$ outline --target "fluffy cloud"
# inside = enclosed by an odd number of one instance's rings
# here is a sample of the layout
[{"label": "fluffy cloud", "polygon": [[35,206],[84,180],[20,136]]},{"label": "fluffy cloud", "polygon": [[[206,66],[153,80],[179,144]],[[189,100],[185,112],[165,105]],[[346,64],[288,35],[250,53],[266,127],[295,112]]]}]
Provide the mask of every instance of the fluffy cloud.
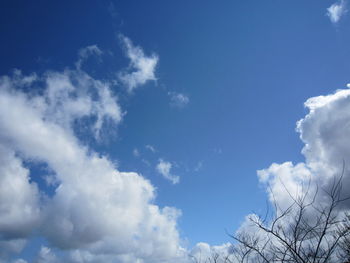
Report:
[{"label": "fluffy cloud", "polygon": [[42,246],[40,250],[37,259],[33,262],[36,263],[58,263],[59,261],[56,256],[51,250],[50,248],[43,246]]},{"label": "fluffy cloud", "polygon": [[172,165],[170,162],[165,161],[161,159],[160,159],[156,167],[156,170],[166,179],[170,181],[174,184],[175,184],[179,183],[180,179],[180,177],[178,176],[176,176],[171,173]]},{"label": "fluffy cloud", "polygon": [[[267,227],[271,227],[270,219],[280,215],[284,215],[274,223],[274,229],[280,233],[287,233],[294,227],[293,222],[299,210],[298,205],[291,206],[297,200],[306,204],[312,204],[303,209],[303,220],[311,224],[316,223],[318,216],[323,215],[320,209],[329,205],[329,193],[335,183],[343,176],[342,181],[343,197],[347,196],[350,185],[350,165],[350,143],[348,139],[350,132],[350,89],[343,89],[329,95],[310,98],[305,103],[305,107],[309,108],[309,112],[304,118],[297,122],[297,130],[305,145],[302,151],[306,161],[294,165],[291,161],[280,164],[274,163],[268,168],[257,172],[260,182],[266,185],[270,200],[273,205],[273,212],[263,219],[254,214],[247,216],[244,222],[236,232],[236,236],[253,243],[255,247],[265,247],[266,255],[275,249],[280,247],[281,243],[275,236],[265,232],[257,226],[256,222]],[[349,200],[337,207],[333,215],[335,219],[350,210],[350,204]],[[327,251],[334,237],[326,233],[327,237],[320,244],[321,248]],[[304,247],[313,246],[313,238],[308,238],[301,243]],[[286,210],[288,214],[283,214]],[[251,262],[255,262],[253,257]]]},{"label": "fluffy cloud", "polygon": [[126,72],[119,74],[119,78],[124,84],[129,92],[131,92],[141,85],[145,84],[147,81],[156,80],[155,72],[158,61],[159,60],[157,55],[153,54],[150,56],[146,56],[141,48],[133,45],[133,44],[129,38],[122,36],[120,36],[125,46],[125,51],[127,56],[130,60],[130,70]]},{"label": "fluffy cloud", "polygon": [[[290,162],[286,162],[282,164],[272,164],[269,168],[258,171],[260,181],[269,185],[270,200],[275,199],[282,207],[286,207],[292,201],[290,195],[296,197],[305,194],[307,190],[312,193],[317,185],[321,189],[329,189],[337,179],[343,174],[343,189],[350,189],[350,143],[349,139],[350,129],[350,89],[343,89],[329,95],[310,98],[305,102],[305,106],[309,109],[309,112],[304,118],[297,122],[297,130],[300,134],[301,139],[305,145],[302,152],[305,157],[305,163],[301,163],[294,165]],[[317,202],[322,202],[324,191],[319,191],[320,198]],[[350,203],[343,203],[349,209]],[[310,179],[312,183],[311,190],[309,186]],[[343,163],[345,163],[344,174],[343,173]]]},{"label": "fluffy cloud", "polygon": [[0,228],[1,238],[8,240],[23,238],[31,234],[33,228],[38,225],[40,217],[40,206],[39,204],[40,198],[38,189],[35,183],[31,183],[29,177],[29,170],[24,167],[21,160],[17,157],[13,151],[2,145],[0,145],[0,215]]},{"label": "fluffy cloud", "polygon": [[170,97],[171,102],[169,103],[173,106],[178,108],[182,108],[186,106],[189,102],[189,97],[184,94],[180,93],[173,92],[169,92],[168,94]]},{"label": "fluffy cloud", "polygon": [[31,235],[34,229],[39,226],[40,220],[40,195],[37,186],[34,182],[30,182],[29,174],[29,170],[23,166],[23,163],[21,159],[15,155],[15,152],[8,147],[0,143],[0,263],[2,258],[6,258],[9,254],[21,252],[26,243],[26,238]]},{"label": "fluffy cloud", "polygon": [[[83,139],[77,136],[77,125],[87,127],[97,138],[107,122],[116,126],[122,119],[123,115],[116,96],[108,83],[93,78],[79,68],[59,72],[49,71],[39,76],[35,75],[23,76],[18,70],[11,76],[0,77],[0,175],[0,251],[18,252],[23,248],[26,238],[33,232],[38,233],[60,252],[55,256],[50,248],[44,246],[40,251],[36,262],[165,262],[172,262],[183,256],[176,222],[180,213],[177,209],[169,207],[161,208],[154,204],[155,190],[150,182],[138,174],[118,171],[112,161],[91,149]],[[23,165],[23,161],[27,161],[46,164],[52,171],[56,187],[53,196],[46,196],[43,189],[39,190],[35,182],[35,175]],[[140,55],[140,49],[131,46],[130,56]],[[143,65],[142,58],[136,65]],[[139,78],[138,85],[144,83]]]},{"label": "fluffy cloud", "polygon": [[[70,70],[68,69],[62,72],[57,72],[49,71],[39,78],[35,75],[27,76],[22,76],[21,72],[16,70],[13,76],[5,76],[0,79],[0,84],[2,88],[1,97],[3,103],[19,103],[24,104],[31,109],[32,114],[37,114],[49,121],[65,129],[70,129],[76,120],[88,121],[93,122],[92,129],[97,138],[105,121],[117,124],[121,121],[123,115],[117,102],[117,98],[112,94],[109,84],[92,78],[86,73],[80,70]],[[17,93],[18,96],[14,96],[14,90],[22,88],[27,86],[34,87],[45,86],[45,89],[33,89],[34,91],[30,93]],[[4,114],[4,120],[7,114],[19,114],[19,112],[12,113],[7,110]],[[34,92],[43,92],[40,96]]]},{"label": "fluffy cloud", "polygon": [[346,6],[346,2],[345,0],[341,0],[333,4],[328,8],[327,9],[327,14],[333,24],[334,24],[338,23],[342,16],[347,12]]}]

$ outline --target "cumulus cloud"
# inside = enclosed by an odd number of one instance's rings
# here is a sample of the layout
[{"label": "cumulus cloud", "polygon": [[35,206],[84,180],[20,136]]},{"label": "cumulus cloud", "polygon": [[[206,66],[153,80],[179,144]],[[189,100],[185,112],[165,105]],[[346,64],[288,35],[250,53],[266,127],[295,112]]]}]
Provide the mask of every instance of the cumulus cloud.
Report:
[{"label": "cumulus cloud", "polygon": [[347,11],[346,6],[346,0],[341,0],[333,4],[328,8],[327,9],[327,15],[330,19],[333,24],[337,24]]},{"label": "cumulus cloud", "polygon": [[156,167],[156,170],[166,179],[170,181],[174,184],[175,184],[179,183],[180,179],[180,177],[172,174],[171,172],[172,166],[173,165],[169,162],[165,161],[161,159],[160,159]]},{"label": "cumulus cloud", "polygon": [[126,55],[130,60],[130,69],[120,74],[119,73],[119,77],[122,82],[126,87],[128,92],[131,92],[141,85],[145,84],[146,82],[151,80],[155,81],[156,79],[155,73],[157,64],[159,59],[157,55],[153,54],[150,56],[146,56],[141,48],[137,46],[134,46],[130,39],[124,36],[121,36],[121,39],[124,44],[125,48]]},{"label": "cumulus cloud", "polygon": [[[309,112],[304,118],[297,122],[297,129],[301,139],[305,145],[301,152],[305,157],[305,162],[294,164],[287,162],[280,164],[273,163],[269,168],[258,171],[258,176],[260,181],[269,185],[270,200],[274,199],[280,206],[285,207],[292,202],[290,196],[297,197],[303,195],[308,191],[312,193],[317,184],[322,189],[329,189],[333,184],[334,180],[343,175],[343,189],[350,189],[350,142],[348,139],[350,132],[350,89],[344,89],[338,90],[333,94],[323,96],[319,96],[308,99],[305,103],[305,107],[309,108]],[[318,202],[322,202],[323,199],[322,194],[326,195],[323,191],[319,191],[320,196]],[[350,202],[344,203],[346,209],[350,209]],[[308,186],[310,181],[312,182],[311,189]],[[344,174],[343,173],[343,162],[345,163]]]},{"label": "cumulus cloud", "polygon": [[[342,196],[347,196],[350,185],[350,143],[348,139],[350,132],[350,89],[343,89],[329,95],[310,98],[305,102],[305,106],[309,111],[307,115],[297,122],[297,129],[304,144],[302,151],[306,161],[295,164],[291,162],[285,162],[281,164],[273,163],[266,169],[257,171],[260,182],[265,185],[271,202],[273,206],[273,213],[262,219],[254,214],[248,215],[243,223],[236,232],[236,236],[245,238],[251,242],[255,242],[255,246],[265,247],[267,252],[279,247],[281,243],[271,234],[264,231],[257,226],[256,222],[269,228],[271,224],[269,216],[277,217],[287,210],[289,212],[283,216],[274,225],[275,229],[282,229],[287,232],[294,226],[290,224],[298,211],[299,206],[292,206],[296,200],[303,200],[304,204],[313,204],[303,209],[303,216],[306,221],[312,223],[321,212],[320,208],[328,207],[329,201],[329,191],[337,180],[342,176]],[[348,199],[343,205],[337,207],[334,216],[340,216],[350,209],[350,203]],[[329,235],[326,242],[319,244],[326,251],[333,237]],[[312,238],[302,243],[307,247],[313,244]]]},{"label": "cumulus cloud", "polygon": [[59,261],[56,256],[51,250],[50,248],[43,246],[42,246],[38,254],[38,256],[34,263],[59,263]]},{"label": "cumulus cloud", "polygon": [[277,201],[281,209],[285,209],[293,203],[293,199],[291,199],[291,196],[296,197],[300,197],[307,193],[305,192],[311,190],[307,188],[309,181],[314,179],[310,170],[304,163],[299,163],[293,166],[292,162],[286,162],[282,164],[278,164],[274,163],[268,168],[257,172],[260,182],[269,185],[268,191],[269,199],[272,202]]},{"label": "cumulus cloud", "polygon": [[185,107],[189,102],[190,101],[188,96],[185,95],[185,94],[173,92],[169,92],[168,94],[170,97],[170,105],[174,107],[181,108]]},{"label": "cumulus cloud", "polygon": [[14,151],[0,142],[0,263],[2,258],[6,258],[10,254],[17,253],[22,250],[26,243],[26,238],[32,234],[34,229],[39,226],[41,213],[40,210],[40,194],[37,186],[34,182],[30,182],[29,171],[23,164],[22,160],[16,156]]},{"label": "cumulus cloud", "polygon": [[[268,213],[262,218],[255,214],[248,215],[234,235],[256,247],[264,247],[265,257],[270,252],[281,248],[281,241],[273,234],[261,229],[258,224],[268,228],[273,228],[284,237],[288,237],[290,232],[295,228],[294,220],[301,208],[294,202],[303,202],[303,220],[309,224],[317,224],[316,220],[320,220],[319,216],[326,216],[321,210],[329,207],[330,200],[329,196],[330,190],[334,189],[335,182],[342,178],[340,198],[348,197],[350,186],[350,143],[349,139],[350,129],[350,89],[342,89],[328,95],[310,98],[305,102],[305,106],[309,111],[306,116],[297,122],[297,130],[304,145],[302,152],[306,161],[295,164],[291,162],[273,163],[267,168],[256,172],[260,182],[265,185],[272,207],[272,212]],[[350,211],[350,201],[345,199],[341,206],[334,207],[334,220],[340,219],[345,213]],[[320,250],[328,251],[330,243],[335,241],[334,237],[329,230],[325,239],[320,244]],[[305,239],[299,244],[306,248],[314,245],[315,235]],[[236,248],[243,253],[247,248],[240,244],[236,244],[232,249]],[[201,245],[203,251],[211,251],[211,247],[207,245]],[[253,251],[250,259],[253,263],[257,260]],[[277,221],[269,221],[277,217]],[[307,231],[302,227],[301,232]]]},{"label": "cumulus cloud", "polygon": [[23,166],[22,161],[17,157],[15,155],[14,151],[0,144],[0,227],[1,237],[6,240],[10,240],[20,238],[24,238],[32,232],[33,228],[38,225],[40,217],[40,198],[37,186],[34,182],[30,182],[29,174],[29,170]]},{"label": "cumulus cloud", "polygon": [[[155,190],[150,182],[137,173],[119,171],[112,160],[90,148],[88,142],[78,136],[77,123],[91,130],[93,135],[98,136],[107,121],[116,126],[124,118],[120,105],[108,82],[95,79],[80,69],[67,69],[62,72],[49,71],[39,76],[29,78],[18,72],[11,76],[0,77],[0,243],[0,250],[15,253],[22,249],[28,237],[34,232],[47,240],[52,247],[42,247],[36,262],[144,262],[177,262],[182,252],[177,225],[177,218],[180,214],[179,210],[169,207],[160,207],[154,204]],[[52,172],[55,190],[51,197],[35,184],[35,175],[22,164],[27,161],[46,164]],[[135,47],[133,52],[139,55],[140,50]],[[52,248],[58,249],[60,253],[54,254]],[[30,88],[23,89],[24,85]]]}]

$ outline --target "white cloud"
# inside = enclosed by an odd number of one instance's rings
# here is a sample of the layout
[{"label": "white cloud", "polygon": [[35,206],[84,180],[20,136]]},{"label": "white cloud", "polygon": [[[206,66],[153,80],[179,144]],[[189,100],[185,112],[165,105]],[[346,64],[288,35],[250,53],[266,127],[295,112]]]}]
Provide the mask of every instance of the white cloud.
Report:
[{"label": "white cloud", "polygon": [[39,224],[40,214],[40,196],[36,184],[30,182],[29,174],[29,170],[23,167],[22,161],[18,158],[12,150],[0,144],[0,224],[0,228],[1,238],[5,238],[5,240],[10,240],[20,238],[24,238],[31,234],[33,228]]},{"label": "white cloud", "polygon": [[40,250],[37,259],[33,262],[36,263],[58,263],[60,262],[57,258],[55,254],[52,252],[50,248],[43,246],[42,246]]},{"label": "white cloud", "polygon": [[49,175],[44,175],[43,178],[47,186],[57,186],[59,183],[55,175],[53,174],[47,174]]},{"label": "white cloud", "polygon": [[21,70],[17,69],[16,68],[13,72],[12,81],[18,85],[26,87],[30,85],[34,82],[38,80],[38,77],[36,73],[32,73],[32,74],[26,76],[22,74]]},{"label": "white cloud", "polygon": [[159,59],[157,55],[153,54],[150,56],[146,56],[141,48],[137,46],[134,46],[130,39],[124,36],[120,36],[125,46],[126,55],[130,60],[130,64],[131,72],[124,72],[118,75],[120,79],[126,87],[129,93],[130,92],[134,91],[138,86],[142,85],[151,80],[156,81],[155,71]]},{"label": "white cloud", "polygon": [[145,148],[153,153],[157,152],[156,151],[156,148],[154,146],[147,144],[149,145],[145,145]]},{"label": "white cloud", "polygon": [[188,105],[189,101],[190,101],[188,96],[185,95],[185,94],[173,92],[169,92],[168,94],[170,97],[170,104],[175,107],[180,108],[182,108]]},{"label": "white cloud", "polygon": [[197,172],[199,172],[203,167],[203,161],[199,161],[195,167],[194,166],[194,171]]},{"label": "white cloud", "polygon": [[232,253],[232,245],[231,243],[227,243],[217,246],[212,246],[208,244],[203,242],[198,242],[190,252],[189,254],[190,256],[193,260],[192,262],[213,262],[220,263],[233,262],[237,262],[233,256]]},{"label": "white cloud", "polygon": [[[0,168],[0,250],[18,252],[25,245],[25,238],[35,231],[61,252],[54,255],[50,248],[42,248],[38,256],[38,262],[59,261],[58,256],[67,258],[63,262],[156,262],[177,262],[182,252],[177,225],[177,217],[181,214],[177,209],[168,207],[161,208],[154,204],[155,190],[151,183],[137,173],[118,171],[111,160],[93,150],[77,136],[74,124],[79,122],[97,133],[104,127],[104,121],[111,121],[115,126],[122,120],[123,114],[115,96],[107,83],[93,78],[81,70],[67,70],[60,72],[48,72],[30,81],[20,74],[0,77],[0,160],[3,164]],[[46,164],[52,172],[57,185],[53,196],[40,199],[43,194],[32,181],[33,175],[22,164],[23,160],[29,160]],[[29,89],[20,89],[25,85],[29,85]]]},{"label": "white cloud", "polygon": [[274,198],[276,198],[281,209],[286,208],[294,201],[290,198],[290,194],[295,197],[299,196],[299,197],[306,193],[307,189],[306,187],[309,180],[313,179],[311,172],[305,164],[301,163],[294,165],[290,162],[286,162],[282,164],[273,163],[268,169],[261,170],[257,172],[260,182],[268,184],[269,186],[268,192],[270,201],[275,202]]},{"label": "white cloud", "polygon": [[343,15],[347,12],[346,5],[346,0],[340,0],[333,4],[328,8],[327,9],[327,14],[333,24],[335,24],[339,22]]},{"label": "white cloud", "polygon": [[178,176],[176,176],[171,173],[172,165],[170,162],[165,161],[161,159],[160,159],[156,167],[156,170],[165,178],[170,181],[174,184],[175,184],[179,183],[180,179],[180,177]]},{"label": "white cloud", "polygon": [[90,45],[92,46],[88,46],[79,50],[79,57],[77,63],[76,61],[76,65],[77,69],[81,69],[81,67],[86,60],[91,56],[94,55],[98,57],[102,55],[103,54],[102,50],[99,49],[97,45]]},{"label": "white cloud", "polygon": [[[65,128],[70,128],[75,120],[82,120],[90,118],[94,118],[94,124],[92,128],[96,138],[99,138],[102,127],[105,122],[110,122],[117,125],[122,119],[123,114],[117,102],[117,97],[113,95],[109,83],[94,79],[86,73],[80,70],[67,70],[61,72],[54,72],[50,71],[45,73],[39,81],[32,83],[33,86],[38,85],[43,85],[47,87],[43,92],[43,96],[35,96],[35,94],[22,94],[22,100],[26,96],[31,97],[29,102],[34,109],[44,115],[49,120]],[[0,80],[3,87],[9,89],[23,85],[17,81],[5,76]]]},{"label": "white cloud", "polygon": [[139,157],[140,155],[140,153],[138,149],[136,147],[134,150],[133,148],[133,153],[134,157]]},{"label": "white cloud", "polygon": [[[315,191],[316,184],[323,189],[329,188],[333,183],[335,178],[339,178],[342,174],[343,164],[343,160],[345,163],[345,171],[343,181],[343,189],[350,189],[350,143],[349,139],[350,129],[350,89],[336,91],[334,94],[309,98],[304,104],[310,111],[304,118],[297,122],[297,130],[300,134],[301,139],[305,145],[302,152],[305,157],[305,162],[294,165],[290,162],[279,164],[274,163],[267,169],[258,171],[258,175],[261,182],[266,183],[270,186],[274,196],[270,192],[270,199],[274,198],[282,207],[286,207],[292,201],[289,195],[298,196],[305,194],[308,188],[309,181],[312,180],[312,186],[309,192]],[[344,203],[347,209],[350,209],[350,202]],[[318,202],[322,201],[321,190]]]},{"label": "white cloud", "polygon": [[[309,222],[313,222],[320,213],[319,207],[326,207],[329,202],[329,197],[327,193],[342,174],[344,161],[346,165],[342,182],[343,196],[347,196],[350,188],[350,143],[349,139],[350,129],[350,89],[345,89],[326,96],[319,96],[308,99],[304,104],[310,111],[304,118],[297,122],[297,130],[305,145],[302,151],[306,161],[296,164],[285,162],[281,164],[273,163],[269,168],[258,171],[258,176],[261,183],[265,184],[273,207],[274,216],[278,216],[288,208],[289,214],[279,219],[274,228],[289,230],[292,219],[298,211],[298,206],[291,206],[295,200],[303,200],[297,197],[303,197],[305,204],[313,202],[311,206],[307,206],[303,213],[304,218]],[[275,251],[268,246],[277,247],[281,244],[274,236],[268,234],[252,223],[251,219],[258,221],[269,228],[271,222],[268,221],[270,215],[263,221],[255,214],[247,216],[241,227],[237,230],[236,235],[243,233],[245,237],[252,241],[257,242],[256,246],[267,246],[266,251]],[[335,216],[343,215],[343,211],[350,211],[350,204],[349,200],[336,208]],[[327,250],[328,241],[321,244],[322,249]],[[307,246],[313,243],[312,239],[302,244]],[[332,241],[332,234],[325,238]],[[267,244],[266,240],[271,240]]]},{"label": "white cloud", "polygon": [[146,166],[150,167],[151,165],[151,163],[147,160],[145,159],[141,159],[142,163],[144,163]]}]

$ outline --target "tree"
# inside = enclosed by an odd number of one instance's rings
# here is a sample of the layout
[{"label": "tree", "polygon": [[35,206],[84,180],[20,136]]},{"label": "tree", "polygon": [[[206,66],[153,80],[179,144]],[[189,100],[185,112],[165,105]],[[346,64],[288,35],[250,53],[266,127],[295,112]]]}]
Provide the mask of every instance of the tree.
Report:
[{"label": "tree", "polygon": [[291,205],[283,209],[277,204],[275,199],[273,203],[274,209],[272,217],[267,213],[265,217],[257,216],[251,216],[249,219],[252,224],[252,228],[231,236],[238,243],[233,246],[233,256],[236,262],[243,262],[272,263],[276,262],[287,263],[291,262],[300,263],[319,263],[350,262],[350,215],[340,211],[340,204],[349,198],[341,197],[342,191],[342,175],[339,180],[335,180],[328,190],[322,188],[323,195],[320,203],[318,187],[315,187],[312,195],[310,190],[311,180],[309,183],[305,193],[297,197],[291,195],[286,188],[292,201]]},{"label": "tree", "polygon": [[341,206],[349,197],[343,197],[342,184],[344,169],[342,175],[339,179],[335,179],[328,188],[319,190],[318,186],[309,180],[302,194],[296,196],[291,194],[285,186],[285,190],[289,196],[292,203],[286,208],[282,208],[273,196],[272,204],[273,210],[268,209],[264,217],[255,215],[249,217],[250,226],[230,236],[236,241],[232,244],[229,253],[226,249],[224,254],[214,250],[206,257],[201,256],[193,259],[194,263],[350,263],[350,213],[345,211]]},{"label": "tree", "polygon": [[[347,235],[343,237],[340,243],[339,259],[340,258],[344,260],[344,262],[350,263],[350,235]],[[348,212],[344,221],[344,225],[347,230],[350,231],[350,215]]]}]

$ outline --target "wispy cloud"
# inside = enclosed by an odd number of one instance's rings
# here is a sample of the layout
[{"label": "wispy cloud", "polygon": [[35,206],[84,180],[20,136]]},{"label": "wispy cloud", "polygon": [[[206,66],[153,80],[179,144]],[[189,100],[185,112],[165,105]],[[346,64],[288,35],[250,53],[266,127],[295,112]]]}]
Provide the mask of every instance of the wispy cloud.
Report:
[{"label": "wispy cloud", "polygon": [[157,152],[156,151],[156,148],[153,146],[149,144],[148,144],[144,146],[146,147],[145,148],[153,153]]},{"label": "wispy cloud", "polygon": [[139,157],[140,155],[140,153],[138,149],[136,147],[134,150],[133,148],[133,153],[134,157]]},{"label": "wispy cloud", "polygon": [[194,168],[195,173],[196,172],[199,172],[203,167],[203,161],[199,161]]},{"label": "wispy cloud", "polygon": [[124,36],[121,36],[121,39],[125,47],[126,56],[130,59],[130,70],[128,70],[119,74],[119,77],[123,84],[125,85],[128,92],[131,92],[139,86],[145,84],[147,81],[156,80],[155,72],[157,64],[159,59],[157,55],[153,54],[150,56],[146,56],[141,48],[137,46],[134,46],[130,39]]},{"label": "wispy cloud", "polygon": [[102,55],[102,53],[103,53],[101,49],[99,49],[97,45],[91,45],[89,46],[88,46],[79,50],[79,57],[76,63],[76,65],[77,69],[81,69],[82,64],[91,56],[93,56],[93,55],[98,57]]},{"label": "wispy cloud", "polygon": [[156,170],[166,179],[170,181],[174,184],[175,184],[179,183],[180,179],[180,177],[178,176],[176,176],[171,173],[172,165],[170,162],[165,161],[162,159],[160,159],[156,167]]},{"label": "wispy cloud", "polygon": [[189,102],[190,100],[188,96],[184,94],[180,93],[173,92],[169,92],[168,94],[170,97],[170,105],[178,108],[182,108],[186,106]]},{"label": "wispy cloud", "polygon": [[222,154],[222,149],[220,148],[214,148],[213,151],[214,153],[219,155]]},{"label": "wispy cloud", "polygon": [[340,20],[345,14],[347,12],[346,5],[347,4],[346,0],[340,0],[333,4],[328,8],[327,9],[327,14],[333,24],[337,24]]},{"label": "wispy cloud", "polygon": [[151,166],[151,164],[148,160],[144,159],[141,159],[142,163],[149,167]]}]

